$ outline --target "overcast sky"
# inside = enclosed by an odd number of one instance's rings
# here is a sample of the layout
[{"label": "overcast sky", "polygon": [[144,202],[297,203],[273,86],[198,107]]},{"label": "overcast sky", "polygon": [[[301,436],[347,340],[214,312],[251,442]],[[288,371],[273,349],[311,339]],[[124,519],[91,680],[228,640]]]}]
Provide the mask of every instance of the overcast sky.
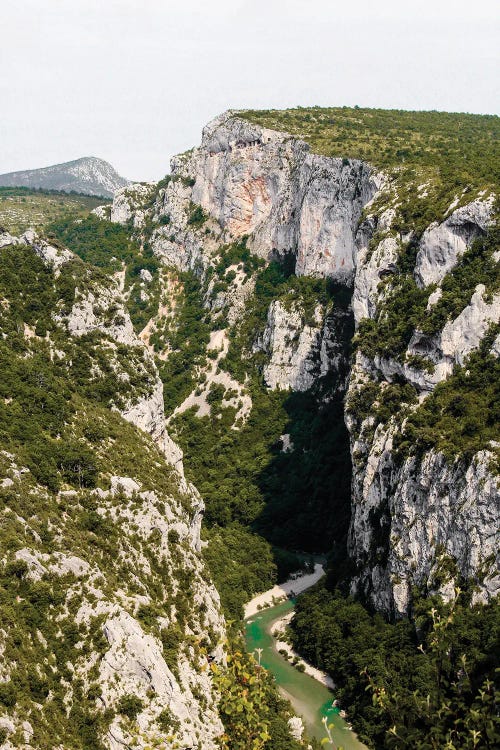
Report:
[{"label": "overcast sky", "polygon": [[199,143],[202,126],[226,108],[280,108],[301,105],[356,105],[374,107],[499,113],[499,4],[493,0],[343,0],[65,0],[0,0],[2,33],[0,49],[0,172],[39,167],[92,154],[109,160],[124,176],[134,179],[158,179],[168,172],[170,156]]}]

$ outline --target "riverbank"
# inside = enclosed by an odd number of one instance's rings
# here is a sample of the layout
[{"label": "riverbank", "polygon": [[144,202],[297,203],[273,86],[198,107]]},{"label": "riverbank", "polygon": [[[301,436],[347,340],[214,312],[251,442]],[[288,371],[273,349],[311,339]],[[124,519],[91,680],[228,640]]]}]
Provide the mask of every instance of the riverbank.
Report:
[{"label": "riverbank", "polygon": [[332,690],[335,688],[335,684],[330,675],[318,669],[301,657],[283,637],[286,629],[294,615],[293,610],[276,621],[271,625],[271,633],[275,640],[275,648],[280,653],[285,652],[290,662],[298,658],[298,665],[302,665],[304,673],[309,675],[326,687]]},{"label": "riverbank", "polygon": [[277,585],[265,592],[256,596],[245,605],[244,610],[244,618],[247,619],[253,616],[263,609],[267,607],[273,606],[278,603],[301,593],[315,584],[326,574],[322,563],[315,563],[314,570],[312,573],[300,575],[295,578],[291,578],[282,584]]},{"label": "riverbank", "polygon": [[286,597],[285,601],[258,611],[245,622],[245,637],[247,650],[257,658],[262,666],[272,674],[281,693],[291,704],[296,714],[302,718],[309,737],[316,738],[320,743],[325,737],[324,720],[326,719],[336,746],[340,746],[347,750],[367,750],[343,719],[335,705],[333,692],[323,682],[292,665],[290,661],[277,651],[275,639],[271,632],[277,621],[293,615],[294,603]]},{"label": "riverbank", "polygon": [[[283,696],[290,701],[297,714],[301,716],[310,736],[322,741],[325,737],[323,720],[326,719],[331,729],[335,743],[347,750],[367,750],[344,720],[344,711],[340,717],[332,691],[334,684],[330,676],[304,661],[282,637],[287,626],[294,614],[294,605],[291,599],[317,583],[325,574],[323,562],[316,562],[312,573],[305,574],[294,577],[253,598],[244,608],[246,624],[246,642],[249,652],[254,654],[259,653],[259,662],[274,675],[277,684]],[[296,659],[304,668],[298,669],[291,662]]]}]

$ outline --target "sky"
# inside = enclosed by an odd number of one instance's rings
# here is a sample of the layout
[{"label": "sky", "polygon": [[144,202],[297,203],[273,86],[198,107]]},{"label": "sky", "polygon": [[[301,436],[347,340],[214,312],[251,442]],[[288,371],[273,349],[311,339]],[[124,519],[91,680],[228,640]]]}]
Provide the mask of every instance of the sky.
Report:
[{"label": "sky", "polygon": [[159,179],[167,173],[171,156],[199,144],[203,125],[228,108],[281,108],[297,106],[359,106],[408,109],[431,109],[499,114],[499,5],[493,0],[343,0],[37,0],[1,0],[2,42],[0,46],[0,173],[44,166],[86,156],[97,156],[109,160],[122,175],[134,180]]}]

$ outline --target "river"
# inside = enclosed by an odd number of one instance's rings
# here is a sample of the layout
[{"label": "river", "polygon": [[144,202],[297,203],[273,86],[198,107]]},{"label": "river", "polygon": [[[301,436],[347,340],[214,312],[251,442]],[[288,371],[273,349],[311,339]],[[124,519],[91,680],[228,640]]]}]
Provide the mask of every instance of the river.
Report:
[{"label": "river", "polygon": [[[255,649],[262,649],[261,665],[273,674],[282,695],[289,700],[295,710],[303,719],[308,735],[321,741],[326,735],[322,719],[326,716],[329,724],[333,724],[332,736],[336,746],[340,746],[347,750],[366,750],[366,746],[361,743],[353,732],[348,729],[346,724],[332,704],[335,696],[330,689],[314,678],[299,671],[276,650],[276,642],[271,633],[272,624],[292,611],[294,606],[293,600],[288,599],[283,602],[254,613],[255,606],[247,605],[246,612],[252,612],[246,621],[246,642],[247,650],[255,655]],[[302,577],[284,585],[288,591],[292,590],[297,593],[312,585],[311,577],[306,581]],[[269,591],[260,597],[260,602],[270,603]],[[321,577],[316,570],[313,583]]]}]

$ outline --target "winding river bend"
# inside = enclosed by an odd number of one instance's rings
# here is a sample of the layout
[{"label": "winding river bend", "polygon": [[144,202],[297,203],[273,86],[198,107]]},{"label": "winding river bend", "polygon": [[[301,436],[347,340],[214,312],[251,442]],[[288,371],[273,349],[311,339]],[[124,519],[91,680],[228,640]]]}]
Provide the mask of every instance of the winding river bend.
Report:
[{"label": "winding river bend", "polygon": [[[259,598],[259,604],[268,604],[276,594],[274,590],[254,599],[246,608],[246,644],[248,652],[254,652],[256,648],[262,648],[261,665],[273,674],[283,696],[289,700],[297,714],[302,717],[308,734],[320,740],[326,736],[322,720],[326,716],[329,724],[333,724],[332,736],[336,746],[340,746],[347,750],[366,750],[366,746],[361,743],[353,732],[348,729],[345,721],[341,718],[332,704],[335,697],[331,690],[314,678],[297,670],[276,650],[276,642],[271,634],[272,624],[294,609],[294,600],[289,599],[274,606],[255,612],[256,607],[250,605]],[[281,594],[293,592],[298,593],[306,589],[322,576],[322,566],[316,566],[316,571],[306,582],[303,577],[287,583],[281,589]]]}]

